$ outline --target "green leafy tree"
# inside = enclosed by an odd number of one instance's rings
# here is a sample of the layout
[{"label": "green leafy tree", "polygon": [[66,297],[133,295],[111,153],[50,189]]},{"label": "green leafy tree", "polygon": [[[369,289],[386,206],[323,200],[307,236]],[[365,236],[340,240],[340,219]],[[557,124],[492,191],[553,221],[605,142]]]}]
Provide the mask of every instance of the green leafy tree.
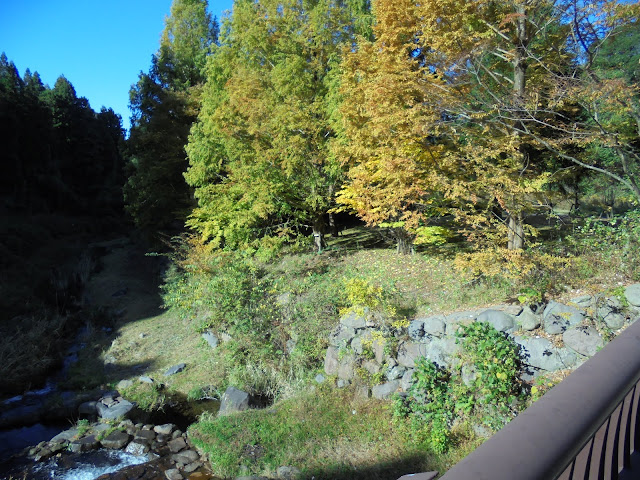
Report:
[{"label": "green leafy tree", "polygon": [[338,194],[338,203],[355,212],[369,225],[390,228],[397,241],[399,253],[412,252],[414,242],[420,242],[436,232],[438,227],[429,226],[431,219],[442,213],[442,186],[448,183],[448,166],[444,153],[446,145],[438,139],[437,124],[440,120],[440,110],[428,105],[424,83],[425,77],[431,77],[429,53],[415,41],[421,29],[418,6],[413,0],[395,1],[380,0],[374,3],[375,22],[372,39],[360,37],[356,50],[347,53],[342,64],[342,93],[340,141],[335,143],[336,152],[342,163],[348,167],[347,180]]},{"label": "green leafy tree", "polygon": [[[233,14],[224,27],[221,45],[210,59],[202,113],[192,132],[188,148],[190,167],[185,177],[195,189],[198,206],[192,214],[188,224],[214,245],[234,247],[247,244],[264,236],[288,235],[304,224],[312,228],[318,251],[324,247],[325,218],[333,203],[334,193],[341,180],[342,172],[329,147],[335,133],[330,119],[336,105],[331,94],[341,46],[352,41],[357,22],[355,17],[368,10],[365,2],[284,1],[244,1],[235,2]],[[366,30],[366,19],[359,23]]]},{"label": "green leafy tree", "polygon": [[188,213],[193,205],[193,194],[182,176],[187,167],[185,147],[191,125],[197,117],[200,103],[200,92],[204,79],[202,70],[212,47],[217,39],[218,30],[217,21],[207,13],[207,0],[174,0],[171,9],[171,14],[166,20],[159,50],[152,58],[152,66],[147,74],[141,73],[138,82],[130,90],[130,106],[133,112],[130,137],[127,143],[127,180],[124,191],[126,206],[139,228],[150,235],[162,232],[180,230]]}]

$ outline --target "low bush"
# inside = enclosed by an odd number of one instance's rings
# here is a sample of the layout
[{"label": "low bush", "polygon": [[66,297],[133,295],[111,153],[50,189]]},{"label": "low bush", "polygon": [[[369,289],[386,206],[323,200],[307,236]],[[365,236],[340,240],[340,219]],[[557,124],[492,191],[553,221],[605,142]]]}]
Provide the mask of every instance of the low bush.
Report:
[{"label": "low bush", "polygon": [[457,336],[462,349],[452,369],[445,369],[422,357],[417,361],[414,376],[414,382],[407,397],[397,397],[394,404],[394,417],[415,441],[429,445],[435,452],[442,453],[447,452],[454,442],[451,428],[456,424],[467,423],[485,425],[495,431],[513,418],[524,402],[520,377],[521,369],[518,345],[487,323],[475,322],[461,329]]}]

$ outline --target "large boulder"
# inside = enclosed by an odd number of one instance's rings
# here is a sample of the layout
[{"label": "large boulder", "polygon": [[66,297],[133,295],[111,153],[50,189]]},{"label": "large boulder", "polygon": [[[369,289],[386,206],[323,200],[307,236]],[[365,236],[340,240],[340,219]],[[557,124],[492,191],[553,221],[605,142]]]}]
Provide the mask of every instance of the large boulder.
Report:
[{"label": "large boulder", "polygon": [[408,334],[411,339],[415,341],[420,341],[425,334],[424,327],[424,321],[417,319],[412,321],[411,321],[408,327]]},{"label": "large boulder", "polygon": [[625,296],[629,304],[636,307],[640,307],[640,283],[627,286],[625,290]]},{"label": "large boulder", "polygon": [[329,334],[329,344],[336,347],[343,348],[350,345],[351,342],[356,335],[356,329],[340,324]]},{"label": "large boulder", "polygon": [[545,332],[552,335],[560,334],[567,330],[569,327],[574,326],[582,322],[586,315],[584,311],[572,306],[561,304],[551,300],[544,311],[543,316]]},{"label": "large boulder", "polygon": [[513,340],[521,346],[521,356],[525,364],[538,369],[549,371],[553,371],[571,368],[576,364],[577,358],[576,354],[564,348],[557,348],[548,340],[544,338],[527,338],[516,336]]},{"label": "large boulder", "polygon": [[249,401],[250,397],[248,393],[233,387],[228,387],[221,399],[219,413],[220,416],[230,415],[229,414],[246,410],[249,408]]},{"label": "large boulder", "polygon": [[435,315],[427,318],[423,320],[425,334],[432,336],[439,337],[444,336],[446,332],[446,323],[444,315]]},{"label": "large boulder", "polygon": [[522,311],[516,318],[516,320],[519,324],[523,330],[528,331],[534,330],[541,326],[541,318],[537,315],[535,315],[531,309],[527,305]]},{"label": "large boulder", "polygon": [[427,345],[428,344],[404,341],[399,345],[398,350],[397,361],[399,365],[409,368],[414,368],[416,364],[417,359],[421,357],[425,357],[427,353]]},{"label": "large boulder", "polygon": [[481,313],[477,318],[477,322],[484,322],[488,323],[496,329],[496,331],[509,333],[515,330],[515,325],[514,316],[499,310],[488,309]]},{"label": "large boulder", "polygon": [[612,329],[617,329],[622,327],[626,320],[626,316],[622,314],[623,307],[619,299],[612,297],[610,298],[604,298],[599,304],[596,310],[597,317],[603,320],[608,327]]},{"label": "large boulder", "polygon": [[400,380],[394,380],[389,382],[388,382],[381,385],[377,385],[372,388],[372,397],[379,399],[388,399],[397,391],[400,386]]},{"label": "large boulder", "polygon": [[339,359],[337,373],[338,378],[343,380],[350,381],[355,377],[355,366],[356,358],[353,353],[349,353],[344,355]]},{"label": "large boulder", "polygon": [[582,355],[590,357],[594,355],[604,345],[604,341],[596,329],[590,326],[588,327],[579,327],[568,330],[563,334],[563,341],[566,346]]},{"label": "large boulder", "polygon": [[459,352],[460,348],[453,337],[446,337],[442,338],[435,338],[427,343],[403,342],[399,345],[397,360],[398,364],[407,368],[414,368],[418,358],[424,357],[442,367],[447,367],[451,366],[455,355]]},{"label": "large boulder", "polygon": [[115,420],[121,418],[126,418],[135,407],[135,404],[126,400],[121,397],[114,398],[112,397],[103,397],[96,405],[97,411],[100,418],[108,420]]},{"label": "large boulder", "polygon": [[339,349],[333,346],[329,346],[327,350],[325,355],[324,370],[327,375],[332,375],[336,374],[338,369],[339,363]]},{"label": "large boulder", "polygon": [[108,435],[100,441],[101,444],[104,448],[117,450],[125,447],[129,441],[130,437],[126,432],[115,430]]}]

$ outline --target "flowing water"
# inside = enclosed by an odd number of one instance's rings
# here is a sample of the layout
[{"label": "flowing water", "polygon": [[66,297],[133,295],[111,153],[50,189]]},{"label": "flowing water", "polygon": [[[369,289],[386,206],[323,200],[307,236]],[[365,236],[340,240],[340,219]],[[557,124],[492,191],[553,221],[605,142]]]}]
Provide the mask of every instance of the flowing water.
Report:
[{"label": "flowing water", "polygon": [[54,457],[47,461],[36,464],[24,461],[14,462],[6,467],[4,472],[0,472],[0,478],[5,479],[12,478],[19,479],[26,478],[32,480],[54,479],[59,480],[93,480],[104,474],[112,473],[127,467],[144,463],[148,461],[147,456],[137,456],[120,451],[106,450],[97,450],[91,452],[65,455],[59,458]]}]

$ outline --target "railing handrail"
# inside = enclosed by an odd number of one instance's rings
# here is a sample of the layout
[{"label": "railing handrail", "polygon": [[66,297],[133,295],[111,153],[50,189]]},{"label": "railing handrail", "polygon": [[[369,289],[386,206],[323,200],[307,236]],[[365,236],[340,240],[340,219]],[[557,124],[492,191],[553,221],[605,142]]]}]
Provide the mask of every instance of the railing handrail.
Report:
[{"label": "railing handrail", "polygon": [[595,355],[479,447],[442,476],[440,480],[511,480],[515,478],[522,480],[552,480],[558,478],[574,460],[640,380],[640,321],[636,321]]}]

